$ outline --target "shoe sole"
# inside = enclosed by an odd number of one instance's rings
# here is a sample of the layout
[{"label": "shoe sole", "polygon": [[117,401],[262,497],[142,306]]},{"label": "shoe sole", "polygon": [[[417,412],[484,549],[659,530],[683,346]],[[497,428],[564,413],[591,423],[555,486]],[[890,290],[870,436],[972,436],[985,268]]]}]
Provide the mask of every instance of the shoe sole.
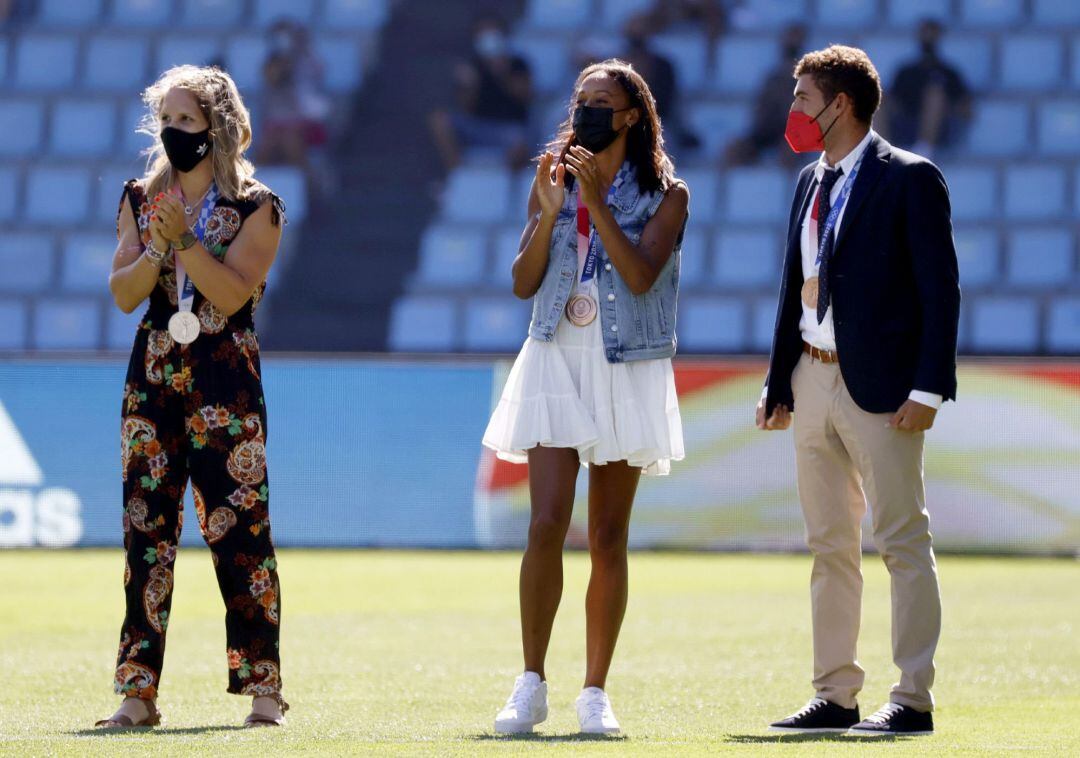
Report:
[{"label": "shoe sole", "polygon": [[799,734],[832,733],[846,733],[851,729],[847,727],[841,728],[798,728],[770,726],[768,731],[774,733]]},{"label": "shoe sole", "polygon": [[547,717],[546,713],[536,721],[528,722],[495,723],[494,728],[495,732],[501,734],[519,734],[532,733],[534,727],[544,722]]},{"label": "shoe sole", "polygon": [[901,736],[926,736],[934,734],[933,730],[927,731],[891,732],[890,731],[862,730],[853,728],[846,731],[847,735],[862,737],[885,737],[890,736],[894,737]]}]

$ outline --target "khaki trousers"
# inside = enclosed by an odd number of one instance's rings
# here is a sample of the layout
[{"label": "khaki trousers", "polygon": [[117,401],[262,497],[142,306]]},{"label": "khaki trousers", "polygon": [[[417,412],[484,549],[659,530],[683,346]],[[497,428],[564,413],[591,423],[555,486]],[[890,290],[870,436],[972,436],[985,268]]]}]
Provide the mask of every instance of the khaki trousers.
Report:
[{"label": "khaki trousers", "polygon": [[873,540],[891,576],[893,660],[901,672],[900,681],[893,686],[890,701],[925,711],[933,710],[934,655],[940,632],[941,614],[939,587],[925,500],[922,461],[924,434],[900,431],[887,427],[891,414],[874,414],[861,410],[849,395],[837,364],[822,364],[804,353],[792,377],[795,401],[794,426],[799,494],[806,527],[807,543],[814,557],[811,581],[815,687],[818,696],[846,708],[854,707],[865,676],[855,656],[861,613],[861,522],[868,502],[871,509]]}]

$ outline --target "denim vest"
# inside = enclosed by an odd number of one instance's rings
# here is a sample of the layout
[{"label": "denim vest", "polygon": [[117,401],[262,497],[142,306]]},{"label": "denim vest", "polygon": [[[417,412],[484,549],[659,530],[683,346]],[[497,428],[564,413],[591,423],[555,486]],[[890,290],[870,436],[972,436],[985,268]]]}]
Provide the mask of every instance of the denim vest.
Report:
[{"label": "denim vest", "polygon": [[[598,234],[594,233],[600,256],[596,273],[596,281],[599,294],[599,316],[606,358],[611,363],[651,359],[671,358],[676,352],[675,323],[681,260],[682,231],[680,231],[675,248],[650,290],[638,296],[629,289],[608,257]],[[545,342],[552,341],[578,274],[576,211],[579,187],[575,181],[574,189],[564,192],[564,202],[553,229],[547,269],[540,287],[534,297],[529,336]],[[608,199],[608,204],[620,228],[632,244],[638,244],[642,233],[664,198],[663,191],[641,194],[633,167],[623,164],[629,174]]]}]

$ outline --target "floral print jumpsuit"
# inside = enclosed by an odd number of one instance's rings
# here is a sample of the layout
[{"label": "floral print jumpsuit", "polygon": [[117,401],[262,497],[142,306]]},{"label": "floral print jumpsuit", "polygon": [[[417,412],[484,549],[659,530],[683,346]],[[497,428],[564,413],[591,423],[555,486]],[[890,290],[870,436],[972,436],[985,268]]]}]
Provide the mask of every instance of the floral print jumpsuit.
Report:
[{"label": "floral print jumpsuit", "polygon": [[[253,315],[265,289],[264,282],[240,310],[228,318],[196,290],[193,307],[201,326],[199,338],[186,347],[174,342],[166,327],[177,307],[177,278],[172,254],[166,257],[137,333],[127,373],[122,410],[121,453],[123,482],[126,609],[115,676],[115,691],[126,696],[157,697],[173,590],[173,568],[183,520],[183,494],[190,477],[199,527],[210,549],[226,611],[228,692],[246,695],[267,695],[281,689],[279,650],[280,590],[270,530],[265,446],[267,423]],[[274,225],[284,222],[282,201],[258,184],[243,201],[231,201],[219,196],[206,226],[203,245],[220,261],[248,216],[269,201]],[[133,212],[143,245],[149,243],[150,204],[141,185],[133,179],[126,184],[119,212]]]}]

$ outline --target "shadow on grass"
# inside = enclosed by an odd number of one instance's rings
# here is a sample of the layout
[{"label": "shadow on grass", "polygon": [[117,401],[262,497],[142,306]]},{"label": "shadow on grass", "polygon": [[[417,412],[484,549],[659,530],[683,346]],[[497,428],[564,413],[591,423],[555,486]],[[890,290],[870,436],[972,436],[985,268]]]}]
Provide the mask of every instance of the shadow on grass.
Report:
[{"label": "shadow on grass", "polygon": [[123,729],[110,729],[88,728],[67,732],[71,735],[83,737],[92,736],[105,736],[131,734],[142,735],[150,734],[173,735],[194,735],[218,732],[239,731],[251,731],[240,725],[217,725],[215,726],[177,727],[134,727]]},{"label": "shadow on grass", "polygon": [[872,742],[894,742],[902,739],[895,735],[886,735],[870,738],[851,736],[841,733],[797,733],[789,734],[773,733],[771,734],[730,734],[725,736],[724,742],[740,744],[772,744],[818,742],[843,742],[853,744]]},{"label": "shadow on grass", "polygon": [[630,740],[626,735],[583,734],[582,733],[552,734],[533,733],[511,734],[479,733],[466,738],[478,742],[527,742],[546,743],[621,742]]}]

